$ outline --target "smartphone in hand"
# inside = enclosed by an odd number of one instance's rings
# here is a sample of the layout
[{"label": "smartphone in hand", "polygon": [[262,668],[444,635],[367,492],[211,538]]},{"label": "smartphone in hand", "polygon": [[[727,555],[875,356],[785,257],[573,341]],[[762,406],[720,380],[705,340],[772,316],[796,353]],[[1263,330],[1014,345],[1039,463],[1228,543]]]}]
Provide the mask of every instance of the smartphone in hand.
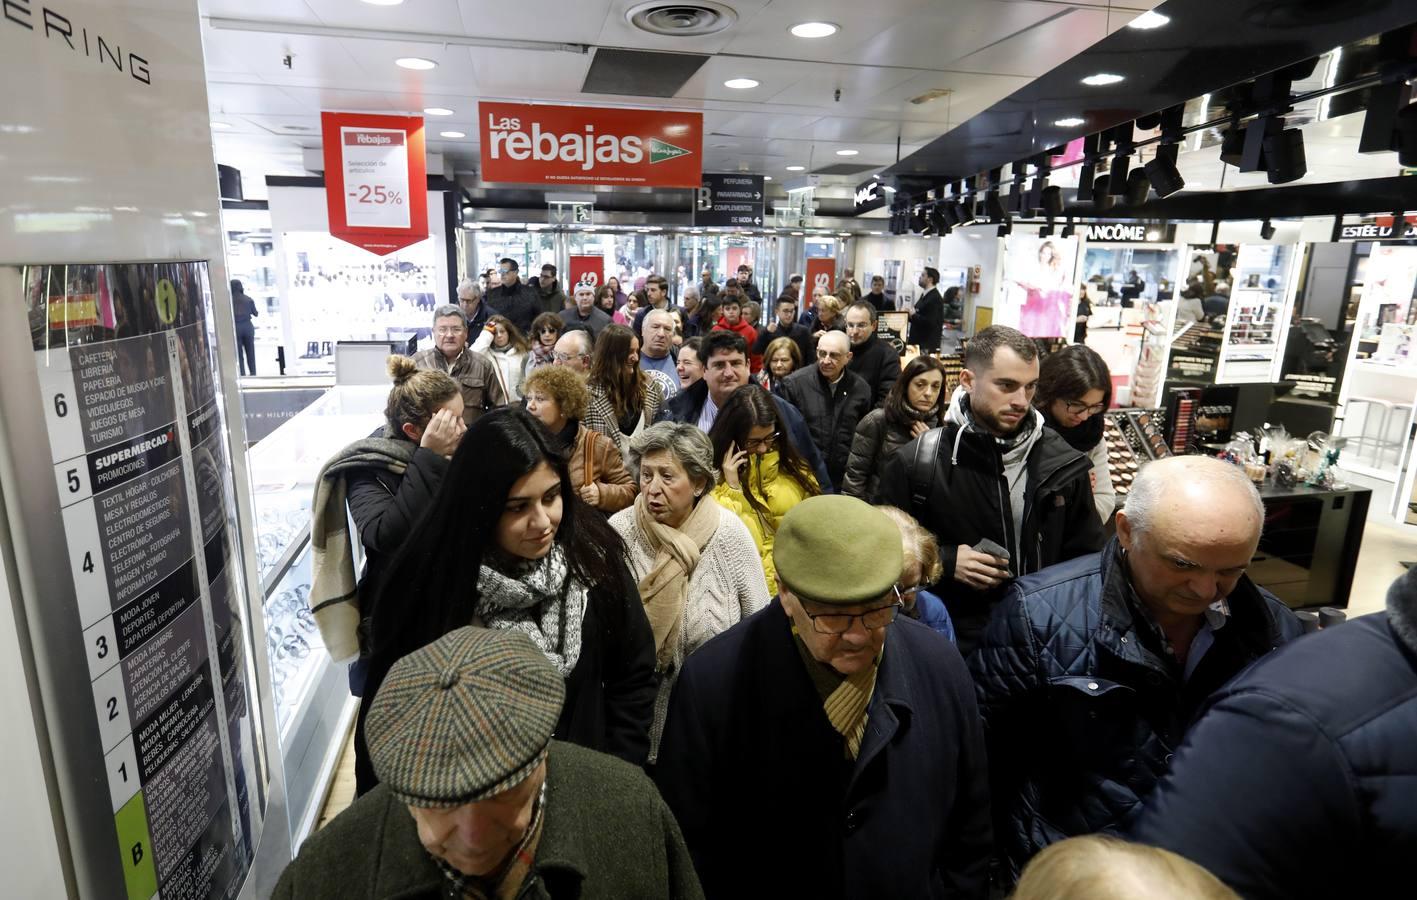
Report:
[{"label": "smartphone in hand", "polygon": [[972,547],[973,550],[991,555],[1007,560],[1011,560],[1011,555],[1008,549],[1000,545],[996,542],[987,538],[983,538]]}]

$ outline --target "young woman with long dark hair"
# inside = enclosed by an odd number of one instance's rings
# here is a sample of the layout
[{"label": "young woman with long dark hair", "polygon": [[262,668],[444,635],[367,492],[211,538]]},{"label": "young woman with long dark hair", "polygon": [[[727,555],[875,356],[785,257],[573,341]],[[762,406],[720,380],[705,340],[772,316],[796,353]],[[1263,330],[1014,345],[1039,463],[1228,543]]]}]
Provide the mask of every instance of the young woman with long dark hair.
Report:
[{"label": "young woman with long dark hair", "polygon": [[614,440],[624,453],[631,437],[654,421],[664,401],[664,391],[661,385],[639,366],[640,340],[627,326],[609,325],[604,328],[595,343],[587,385],[591,398],[584,420],[585,426]]},{"label": "young woman with long dark hair", "polygon": [[1091,473],[1094,500],[1099,517],[1105,524],[1115,509],[1116,497],[1112,484],[1106,444],[1104,439],[1105,413],[1111,404],[1112,386],[1110,371],[1106,363],[1094,349],[1075,343],[1045,357],[1041,361],[1038,386],[1033,403],[1043,416],[1047,425],[1062,436],[1072,448],[1088,455],[1093,465]]},{"label": "young woman with long dark hair", "polygon": [[778,588],[772,556],[776,531],[786,513],[799,502],[821,492],[812,468],[792,442],[789,429],[770,394],[757,384],[748,384],[734,390],[720,410],[709,434],[714,453],[714,464],[723,477],[712,493],[720,505],[738,515],[747,527],[759,550],[770,596],[775,595]]},{"label": "young woman with long dark hair", "polygon": [[880,476],[886,461],[895,451],[928,430],[941,426],[949,400],[945,388],[945,368],[938,358],[921,354],[910,361],[895,382],[882,407],[868,412],[857,425],[843,480],[842,492],[874,503]]},{"label": "young woman with long dark hair", "polygon": [[654,638],[625,559],[625,544],[600,514],[593,513],[575,494],[565,458],[545,428],[525,410],[509,406],[483,416],[464,436],[431,508],[421,518],[386,571],[366,620],[369,672],[356,732],[356,779],[361,795],[376,783],[363,740],[363,723],[369,704],[393,662],[453,630],[469,625],[526,632],[566,678],[566,699],[554,737],[643,764],[648,752],[648,734],[656,690]]}]

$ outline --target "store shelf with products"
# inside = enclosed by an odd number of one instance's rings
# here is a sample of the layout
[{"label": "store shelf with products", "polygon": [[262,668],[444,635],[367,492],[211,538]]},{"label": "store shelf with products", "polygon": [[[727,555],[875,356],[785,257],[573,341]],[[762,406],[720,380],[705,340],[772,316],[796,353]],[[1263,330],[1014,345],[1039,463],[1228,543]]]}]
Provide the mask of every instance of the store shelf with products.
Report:
[{"label": "store shelf with products", "polygon": [[1277,379],[1282,355],[1280,351],[1286,333],[1296,288],[1296,267],[1303,254],[1299,246],[1288,244],[1244,244],[1239,247],[1229,273],[1232,284],[1216,381],[1220,383],[1272,382]]},{"label": "store shelf with products", "polygon": [[[373,433],[382,426],[388,388],[380,386],[336,386],[277,428],[248,451],[253,485],[253,504],[263,615],[284,767],[293,841],[297,843],[313,828],[346,731],[357,705],[349,693],[345,666],[329,660],[307,604],[311,581],[310,521],[316,479],[325,462],[346,445]],[[361,562],[356,541],[356,571]]]}]

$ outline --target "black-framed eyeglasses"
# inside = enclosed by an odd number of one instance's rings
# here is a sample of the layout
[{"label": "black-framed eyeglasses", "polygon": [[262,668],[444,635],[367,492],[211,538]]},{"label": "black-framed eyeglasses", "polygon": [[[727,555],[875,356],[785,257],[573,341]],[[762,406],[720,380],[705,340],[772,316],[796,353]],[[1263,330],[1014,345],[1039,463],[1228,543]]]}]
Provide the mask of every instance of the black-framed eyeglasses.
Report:
[{"label": "black-framed eyeglasses", "polygon": [[1065,402],[1065,407],[1068,413],[1072,415],[1081,415],[1085,413],[1090,416],[1100,414],[1106,411],[1106,403],[1101,403],[1095,404],[1090,406],[1079,401],[1069,400]]},{"label": "black-framed eyeglasses", "polygon": [[857,614],[827,613],[814,614],[803,610],[813,624],[813,628],[817,633],[827,635],[840,635],[849,631],[858,618],[867,630],[875,630],[885,627],[894,621],[903,604],[899,590],[894,585],[891,590],[895,598],[894,602]]},{"label": "black-framed eyeglasses", "polygon": [[757,451],[766,451],[772,449],[776,444],[780,435],[777,431],[763,438],[747,438],[744,443],[744,448],[750,452]]}]

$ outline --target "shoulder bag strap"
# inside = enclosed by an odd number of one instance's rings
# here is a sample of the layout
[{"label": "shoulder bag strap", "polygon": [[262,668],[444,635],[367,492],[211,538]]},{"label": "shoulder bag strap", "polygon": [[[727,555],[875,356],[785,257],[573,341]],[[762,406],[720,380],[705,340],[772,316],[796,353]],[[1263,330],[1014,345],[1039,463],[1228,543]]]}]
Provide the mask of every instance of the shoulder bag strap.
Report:
[{"label": "shoulder bag strap", "polygon": [[938,454],[943,428],[936,428],[928,431],[916,442],[916,446],[909,469],[909,480],[911,491],[911,513],[918,519],[925,508],[933,485],[934,464]]}]

